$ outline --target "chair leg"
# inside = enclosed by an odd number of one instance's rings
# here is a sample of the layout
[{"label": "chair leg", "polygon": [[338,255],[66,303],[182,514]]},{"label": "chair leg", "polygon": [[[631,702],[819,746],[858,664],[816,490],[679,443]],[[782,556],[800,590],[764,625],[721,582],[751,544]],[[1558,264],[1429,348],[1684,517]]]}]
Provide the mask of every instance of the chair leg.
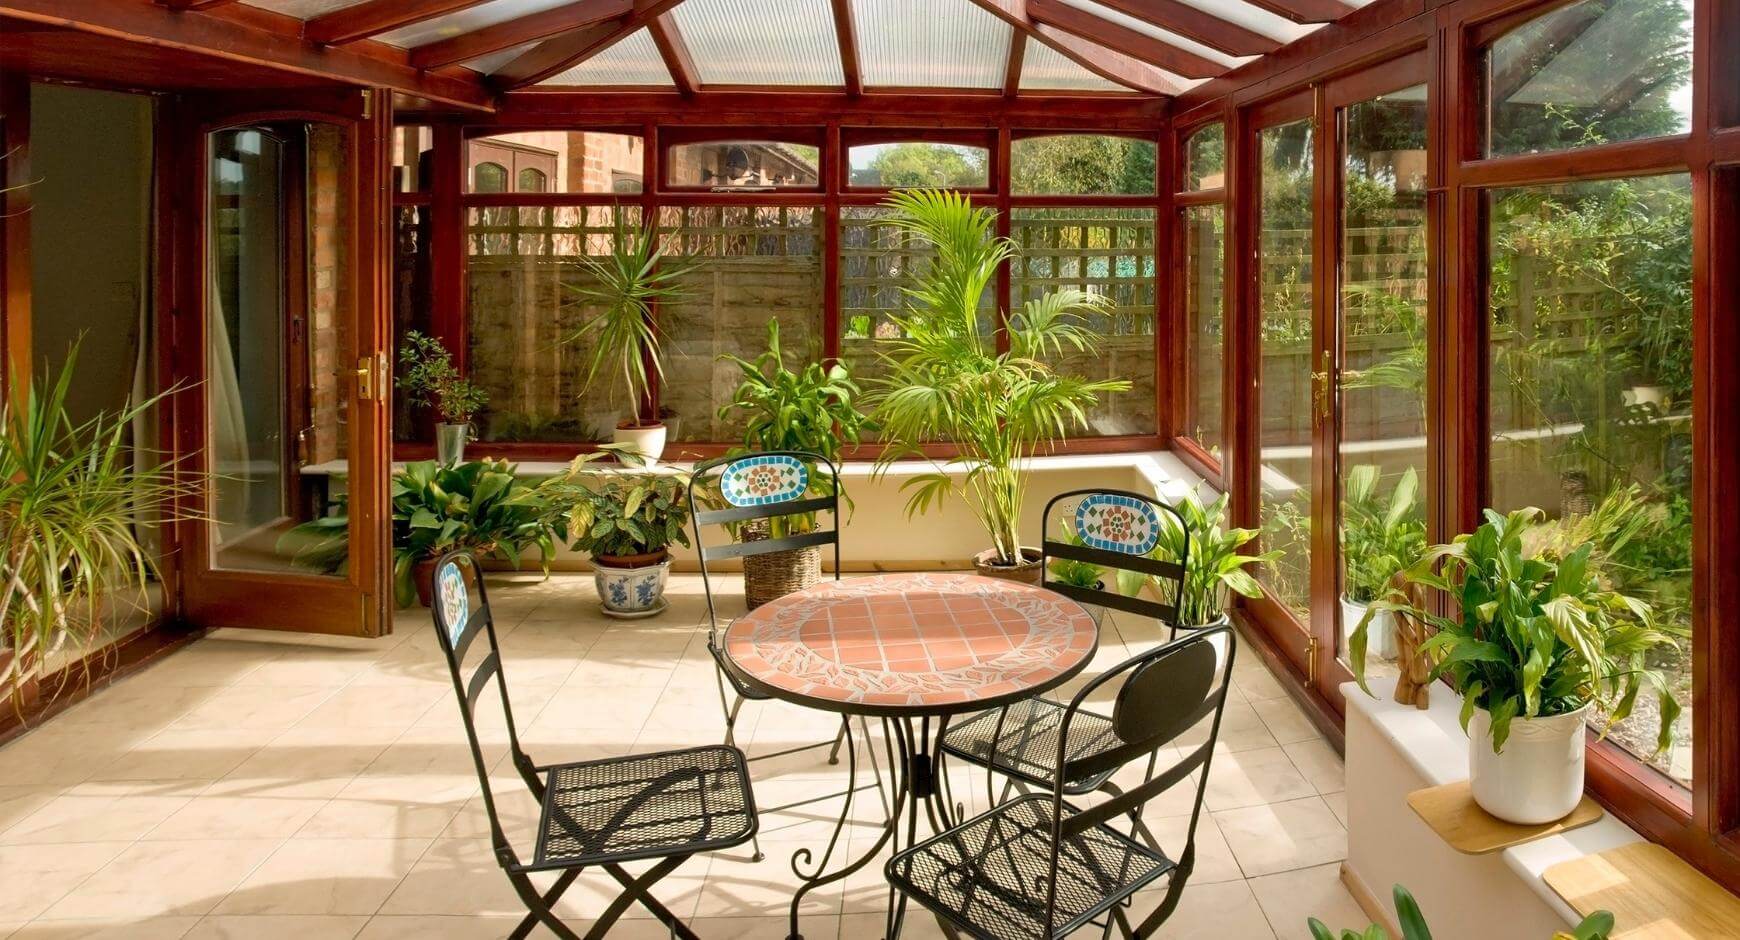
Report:
[{"label": "chair leg", "polygon": [[525,874],[509,872],[509,877],[521,899],[528,909],[528,913],[509,935],[510,940],[525,940],[540,921],[562,940],[581,940],[580,936],[560,920],[553,912],[553,908],[562,895],[583,870],[575,867],[563,873],[547,893],[540,894]]},{"label": "chair leg", "polygon": [[[607,872],[623,886],[624,892],[617,900],[625,902],[638,902],[669,928],[673,936],[687,940],[699,940],[698,936],[676,915],[649,893],[649,888],[678,867],[691,856],[685,855],[668,857],[637,879],[616,864],[608,864],[604,866]],[[611,924],[601,919],[594,929],[595,933],[601,926],[607,931]]]},{"label": "chair leg", "polygon": [[935,917],[940,930],[948,940],[960,940],[960,934],[956,928],[940,914],[936,914]]}]

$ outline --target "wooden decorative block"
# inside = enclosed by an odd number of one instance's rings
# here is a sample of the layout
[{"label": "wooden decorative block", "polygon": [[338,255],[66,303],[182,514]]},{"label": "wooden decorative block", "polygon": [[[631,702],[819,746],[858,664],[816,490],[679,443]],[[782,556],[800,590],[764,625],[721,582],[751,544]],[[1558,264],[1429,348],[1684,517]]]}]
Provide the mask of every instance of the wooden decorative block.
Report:
[{"label": "wooden decorative block", "polygon": [[1542,878],[1576,912],[1584,916],[1597,910],[1608,910],[1615,916],[1614,940],[1717,940],[1740,937],[1740,900],[1665,848],[1654,843],[1638,842],[1560,863],[1547,869]]},{"label": "wooden decorative block", "polygon": [[1450,846],[1460,852],[1473,855],[1487,854],[1536,839],[1590,824],[1603,816],[1603,810],[1586,795],[1568,816],[1556,822],[1536,825],[1521,825],[1501,820],[1486,812],[1473,799],[1470,782],[1465,781],[1414,791],[1407,796],[1410,807]]}]

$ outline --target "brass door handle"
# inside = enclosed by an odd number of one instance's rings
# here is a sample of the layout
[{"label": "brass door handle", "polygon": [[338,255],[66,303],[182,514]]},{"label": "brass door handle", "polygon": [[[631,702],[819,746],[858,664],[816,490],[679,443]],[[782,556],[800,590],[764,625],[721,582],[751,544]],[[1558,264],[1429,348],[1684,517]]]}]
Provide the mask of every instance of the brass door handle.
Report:
[{"label": "brass door handle", "polygon": [[1330,373],[1325,369],[1312,372],[1312,398],[1314,415],[1321,420],[1328,421],[1332,416],[1332,391],[1330,381]]}]

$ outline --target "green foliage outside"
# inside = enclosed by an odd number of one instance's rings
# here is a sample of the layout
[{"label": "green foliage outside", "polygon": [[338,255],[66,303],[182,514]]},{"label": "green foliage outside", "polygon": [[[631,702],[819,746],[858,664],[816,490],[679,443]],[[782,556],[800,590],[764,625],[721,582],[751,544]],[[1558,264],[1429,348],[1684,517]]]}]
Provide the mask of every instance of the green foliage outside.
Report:
[{"label": "green foliage outside", "polygon": [[1010,157],[1011,188],[1017,194],[1144,194],[1156,192],[1156,146],[1150,141],[1105,135],[1054,135],[1019,139],[1012,143]]},{"label": "green foliage outside", "polygon": [[884,147],[877,152],[867,167],[852,169],[850,182],[856,186],[882,186],[894,188],[983,188],[989,184],[987,150],[957,145],[920,142],[910,142]]}]

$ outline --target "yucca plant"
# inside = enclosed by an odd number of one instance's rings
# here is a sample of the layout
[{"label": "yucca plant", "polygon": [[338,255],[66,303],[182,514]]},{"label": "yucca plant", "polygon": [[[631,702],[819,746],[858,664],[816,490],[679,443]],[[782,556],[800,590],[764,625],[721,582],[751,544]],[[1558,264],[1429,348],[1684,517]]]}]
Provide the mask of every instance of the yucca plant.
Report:
[{"label": "yucca plant", "polygon": [[1011,239],[995,236],[996,213],[953,191],[920,189],[892,193],[883,205],[894,213],[879,224],[897,228],[936,250],[926,273],[907,289],[906,312],[891,318],[901,336],[886,341],[889,376],[878,383],[874,416],[888,445],[876,465],[880,474],[898,459],[921,454],[925,443],[949,442],[959,451],[935,472],[915,476],[906,483],[908,515],[921,514],[957,491],[991,537],[994,564],[1012,567],[1022,562],[1018,523],[1029,476],[1022,459],[1052,447],[1071,431],[1087,426],[1087,410],[1106,394],[1130,389],[1125,380],[1091,380],[1055,372],[1043,358],[1097,350],[1098,339],[1085,325],[1085,316],[1109,306],[1104,296],[1068,287],[1032,299],[1007,317],[1008,351],[998,353],[995,334],[980,328],[980,304],[1001,266],[1018,254]]},{"label": "yucca plant", "polygon": [[106,611],[113,605],[141,598],[156,568],[153,554],[140,539],[139,525],[181,519],[195,491],[178,476],[173,461],[152,461],[131,439],[130,426],[164,400],[162,394],[78,421],[69,416],[66,400],[77,369],[76,344],[52,381],[36,382],[0,404],[0,558],[5,564],[0,589],[0,643],[13,653],[0,670],[0,690],[16,695],[24,679],[50,655],[65,649],[87,652],[104,633]]},{"label": "yucca plant", "polygon": [[618,219],[609,255],[579,257],[588,279],[586,283],[566,286],[580,304],[595,305],[600,311],[564,338],[564,342],[593,341],[584,386],[589,391],[601,374],[606,377],[608,401],[626,408],[632,426],[639,426],[640,404],[649,397],[654,374],[662,378],[658,330],[652,314],[656,304],[680,302],[687,293],[678,281],[694,268],[666,257],[656,228],[650,223],[644,226],[630,226]]}]

